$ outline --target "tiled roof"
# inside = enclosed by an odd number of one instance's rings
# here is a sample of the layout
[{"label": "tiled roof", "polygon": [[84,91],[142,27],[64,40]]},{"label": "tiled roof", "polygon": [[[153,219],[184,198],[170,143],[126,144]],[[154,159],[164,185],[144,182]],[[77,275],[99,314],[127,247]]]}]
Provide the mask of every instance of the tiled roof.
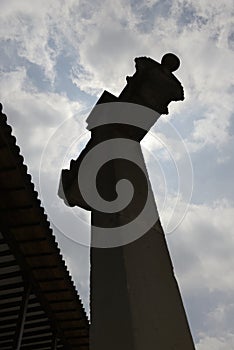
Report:
[{"label": "tiled roof", "polygon": [[[0,349],[73,349],[87,350],[89,346],[89,323],[80,299],[62,257],[51,228],[32,183],[19,148],[16,144],[16,140],[12,133],[11,127],[7,123],[7,117],[1,112],[0,121],[0,237]],[[21,342],[21,346],[17,348],[17,343]]]}]

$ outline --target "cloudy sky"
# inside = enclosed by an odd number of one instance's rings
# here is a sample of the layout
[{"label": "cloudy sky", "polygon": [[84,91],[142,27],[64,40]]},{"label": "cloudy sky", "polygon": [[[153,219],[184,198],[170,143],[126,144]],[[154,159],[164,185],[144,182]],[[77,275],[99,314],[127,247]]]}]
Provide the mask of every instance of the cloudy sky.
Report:
[{"label": "cloudy sky", "polygon": [[31,174],[67,263],[87,311],[88,307],[89,250],[87,246],[89,239],[89,215],[82,210],[66,208],[57,196],[60,169],[67,167],[70,159],[75,157],[89,138],[85,121],[91,109],[104,89],[118,95],[125,85],[125,77],[134,73],[134,57],[149,56],[159,61],[165,52],[173,52],[181,58],[181,66],[175,74],[181,81],[185,90],[185,101],[171,104],[169,116],[162,116],[143,142],[144,151],[160,214],[197,350],[229,350],[234,348],[234,236],[232,228],[234,213],[234,190],[233,183],[234,167],[232,154],[234,145],[233,98],[234,85],[233,76],[234,42],[233,1],[184,0],[144,0],[101,1],[57,0],[0,0],[1,7],[0,98]]}]

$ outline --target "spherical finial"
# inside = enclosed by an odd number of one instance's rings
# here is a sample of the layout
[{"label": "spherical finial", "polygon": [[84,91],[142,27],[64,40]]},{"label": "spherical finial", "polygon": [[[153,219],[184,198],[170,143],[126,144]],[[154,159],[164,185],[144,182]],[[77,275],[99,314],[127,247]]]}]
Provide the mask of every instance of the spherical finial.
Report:
[{"label": "spherical finial", "polygon": [[175,54],[171,53],[167,53],[162,57],[161,64],[163,66],[171,72],[175,71],[179,68],[180,64],[180,60],[179,59]]}]

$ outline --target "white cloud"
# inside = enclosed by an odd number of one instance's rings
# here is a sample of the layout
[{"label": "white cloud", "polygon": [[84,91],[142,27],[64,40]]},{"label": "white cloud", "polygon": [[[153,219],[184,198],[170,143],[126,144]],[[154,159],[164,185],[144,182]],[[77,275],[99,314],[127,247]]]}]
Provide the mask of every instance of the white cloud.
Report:
[{"label": "white cloud", "polygon": [[74,243],[72,248],[67,239],[63,236],[58,233],[59,242],[63,247],[64,258],[65,258],[68,269],[72,275],[72,278],[75,283],[77,290],[79,294],[82,298],[82,302],[88,316],[89,318],[89,291],[87,287],[89,284],[89,275],[90,271],[89,266],[89,253],[88,248]]},{"label": "white cloud", "polygon": [[[132,2],[123,0],[118,2],[97,1],[93,2],[70,0],[64,2],[60,0],[32,1],[2,0],[0,35],[6,46],[10,40],[14,50],[14,71],[10,64],[12,51],[6,52],[9,62],[3,62],[5,72],[1,77],[1,98],[4,108],[30,170],[37,174],[43,148],[48,140],[52,140],[49,158],[42,172],[51,174],[47,182],[47,201],[51,201],[51,210],[57,211],[57,183],[60,170],[59,163],[66,154],[66,161],[80,150],[75,146],[68,151],[77,133],[85,130],[83,104],[69,100],[65,86],[63,93],[58,93],[55,88],[56,77],[60,74],[56,65],[60,57],[70,58],[70,77],[78,88],[90,94],[99,95],[104,88],[117,95],[125,85],[125,76],[135,73],[133,57],[145,55],[159,60],[166,51],[175,52],[181,59],[181,66],[176,74],[183,83],[185,90],[185,101],[169,105],[170,115],[161,117],[172,121],[182,135],[192,155],[202,155],[196,171],[197,192],[202,186],[199,173],[204,171],[204,162],[211,164],[211,160],[205,157],[208,147],[217,150],[217,164],[223,167],[230,161],[231,151],[226,155],[227,145],[231,148],[230,130],[233,106],[233,84],[231,73],[233,58],[230,39],[233,28],[231,17],[233,5],[231,0],[225,2],[204,0],[176,1],[158,1]],[[202,205],[191,202],[188,213],[175,233],[167,237],[183,295],[190,300],[191,318],[198,312],[193,300],[199,297],[201,301],[211,298],[209,309],[200,310],[196,332],[198,350],[228,350],[233,347],[233,337],[227,324],[227,315],[232,303],[224,299],[234,290],[234,280],[232,271],[234,242],[232,233],[233,203],[226,200],[207,205],[205,192]],[[183,164],[185,153],[180,140],[173,135],[165,134],[162,121],[153,129],[164,143],[151,138],[145,141],[148,148],[160,158],[162,167],[166,167],[171,159]],[[172,168],[166,169],[167,201],[163,202],[162,221],[165,226],[170,220],[174,225],[182,215],[187,205],[183,192],[176,198],[173,186],[177,185]],[[87,299],[88,287],[87,271],[82,264],[87,264],[87,255],[78,262],[80,268],[76,269],[78,259],[75,253],[70,253],[74,243],[61,236],[60,240],[68,263],[88,305]],[[38,90],[30,79],[26,62],[38,65],[51,85],[46,91]],[[160,170],[148,157],[153,183],[160,201],[165,189],[162,177],[153,173]],[[225,184],[218,180],[212,168],[207,176],[207,183],[212,179],[219,192],[219,199],[223,195]],[[55,138],[54,133],[63,121],[75,115],[72,126],[65,123]],[[215,293],[221,293],[219,303],[212,299]],[[186,175],[182,183],[189,188],[190,184]],[[79,233],[86,236],[88,227]],[[229,316],[229,324],[233,324],[233,317]],[[69,228],[70,223],[68,219],[65,223]],[[53,222],[53,211],[49,214]],[[64,210],[61,204],[58,209]]]},{"label": "white cloud", "polygon": [[[2,74],[1,81],[1,92],[4,109],[8,115],[8,121],[13,127],[13,132],[17,137],[17,142],[19,145],[31,172],[37,173],[39,170],[40,159],[44,148],[61,123],[73,117],[73,123],[61,130],[59,141],[57,141],[57,147],[54,146],[53,153],[57,153],[57,157],[60,157],[63,147],[68,147],[68,135],[71,135],[71,130],[74,134],[76,128],[78,134],[84,119],[84,105],[78,102],[71,102],[65,95],[49,92],[38,92],[28,79],[24,67],[12,72]],[[79,118],[74,119],[77,115],[81,117]]]},{"label": "white cloud", "polygon": [[58,13],[58,9],[54,1],[42,1],[33,3],[29,1],[4,1],[1,4],[1,25],[0,36],[2,40],[10,40],[14,41],[17,48],[18,55],[25,58],[29,61],[42,67],[48,79],[49,79],[53,82],[55,75],[54,68],[56,52],[50,47],[48,42],[50,30],[50,22],[49,18],[52,13],[54,17]]},{"label": "white cloud", "polygon": [[[233,316],[233,305],[234,275],[232,267],[234,263],[233,254],[234,246],[234,242],[232,226],[234,211],[233,203],[224,200],[215,202],[214,201],[213,206],[190,204],[187,214],[181,224],[174,233],[167,236],[170,251],[175,271],[184,300],[197,348],[203,350],[215,349],[220,350],[233,348],[233,338],[232,332],[234,323]],[[161,217],[163,226],[167,218],[165,212]],[[180,203],[178,203],[176,214],[180,215]]]},{"label": "white cloud", "polygon": [[227,335],[225,338],[221,337],[214,337],[204,336],[196,345],[197,350],[211,350],[209,349],[216,350],[230,350],[234,345],[234,334],[227,334]]},{"label": "white cloud", "polygon": [[[212,207],[204,205],[198,205],[190,204],[188,212],[183,221],[178,229],[177,233],[167,237],[173,246],[176,255],[181,249],[189,251],[192,256],[196,255],[197,263],[193,268],[180,276],[181,283],[186,282],[184,286],[186,290],[193,291],[199,290],[200,287],[206,287],[209,291],[218,290],[234,291],[234,275],[231,267],[234,262],[233,258],[234,240],[232,232],[232,223],[234,212],[234,206],[225,200],[214,203]],[[180,259],[178,255],[176,259]]]}]

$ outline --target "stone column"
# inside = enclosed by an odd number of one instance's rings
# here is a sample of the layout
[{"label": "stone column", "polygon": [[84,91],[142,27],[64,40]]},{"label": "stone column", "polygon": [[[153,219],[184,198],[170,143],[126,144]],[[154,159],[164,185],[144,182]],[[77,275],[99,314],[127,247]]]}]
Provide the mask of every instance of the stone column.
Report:
[{"label": "stone column", "polygon": [[[131,77],[127,77],[127,84],[118,98],[105,91],[87,120],[88,128],[91,132],[91,139],[76,161],[71,161],[71,168],[62,172],[59,194],[70,206],[76,205],[92,211],[91,274],[90,309],[91,313],[90,350],[143,350],[147,349],[180,350],[193,350],[194,346],[178,286],[176,281],[163,230],[159,218],[140,145],[140,142],[161,114],[168,114],[168,104],[172,101],[184,100],[183,88],[172,72],[179,67],[179,60],[174,54],[167,54],[162,59],[161,64],[149,58],[144,57],[136,58],[136,73]],[[128,179],[132,184],[134,191],[132,199],[125,207],[113,212],[104,211],[96,202],[92,205],[92,188],[91,184],[93,172],[99,157],[105,160],[96,176],[96,187],[100,196],[107,204],[115,201],[118,196],[116,185],[121,179]],[[77,177],[82,180],[78,185]],[[125,153],[122,157],[119,152]]]}]

